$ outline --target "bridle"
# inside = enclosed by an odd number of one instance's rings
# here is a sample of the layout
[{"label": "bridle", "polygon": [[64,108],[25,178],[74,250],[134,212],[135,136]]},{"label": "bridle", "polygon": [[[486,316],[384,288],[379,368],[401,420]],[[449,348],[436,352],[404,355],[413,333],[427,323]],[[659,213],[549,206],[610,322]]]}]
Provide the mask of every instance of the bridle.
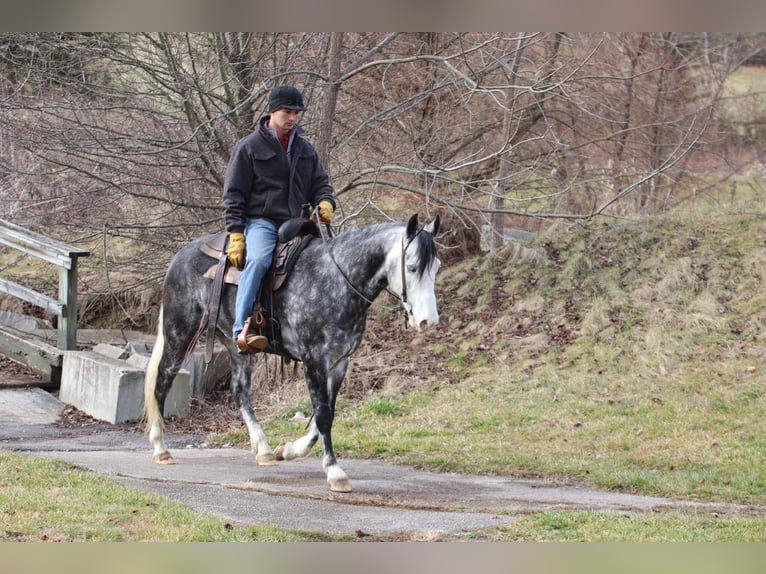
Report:
[{"label": "bridle", "polygon": [[[406,273],[406,251],[414,239],[424,230],[422,226],[414,235],[407,240],[406,235],[406,231],[402,234],[400,264],[402,291],[400,295],[395,294],[387,285],[385,289],[388,293],[400,301],[404,313],[404,319],[405,327],[413,316],[412,307],[408,300],[407,294]],[[335,259],[332,250],[327,250],[330,258],[341,275],[351,289],[355,293],[371,306],[373,302],[360,291],[351,281]],[[332,238],[334,234],[329,224],[326,225],[327,236],[323,232],[322,237],[326,243],[328,237]]]},{"label": "bridle", "polygon": [[[401,277],[402,291],[400,297],[399,296],[404,312],[404,321],[406,326],[410,318],[413,318],[412,305],[408,302],[407,295],[407,289],[405,268],[406,266],[406,250],[413,241],[423,229],[422,227],[405,243],[406,232],[402,234],[402,245],[400,263]],[[386,286],[386,290],[390,293],[395,296],[390,290]]]}]

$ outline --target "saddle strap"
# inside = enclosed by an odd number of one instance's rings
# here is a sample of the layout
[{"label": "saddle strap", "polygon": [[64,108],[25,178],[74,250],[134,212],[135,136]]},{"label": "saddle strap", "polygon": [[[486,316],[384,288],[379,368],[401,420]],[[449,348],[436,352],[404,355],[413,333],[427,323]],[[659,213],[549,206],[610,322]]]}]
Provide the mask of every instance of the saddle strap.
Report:
[{"label": "saddle strap", "polygon": [[228,236],[221,252],[213,281],[211,295],[208,304],[208,308],[206,312],[207,318],[207,330],[206,345],[204,361],[207,365],[211,360],[213,355],[215,340],[215,333],[221,301],[221,296],[225,277],[228,258],[226,251],[228,240]]}]

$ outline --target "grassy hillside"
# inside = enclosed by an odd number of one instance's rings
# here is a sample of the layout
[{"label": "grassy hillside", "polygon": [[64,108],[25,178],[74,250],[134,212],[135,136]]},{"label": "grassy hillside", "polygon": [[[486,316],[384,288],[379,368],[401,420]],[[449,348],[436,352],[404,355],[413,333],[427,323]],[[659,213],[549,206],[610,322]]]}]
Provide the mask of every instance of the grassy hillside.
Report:
[{"label": "grassy hillside", "polygon": [[[762,505],[766,499],[766,378],[765,353],[766,295],[762,284],[766,260],[766,211],[756,199],[743,206],[717,206],[638,221],[605,221],[548,235],[527,246],[509,245],[495,255],[470,258],[443,270],[438,278],[442,323],[433,330],[413,338],[381,310],[371,320],[367,347],[362,351],[347,381],[349,387],[340,405],[334,438],[342,457],[376,457],[439,470],[536,476],[646,494]],[[285,419],[304,402],[269,423],[273,441],[294,439],[300,430]],[[369,383],[374,357],[380,357],[377,383]],[[359,391],[360,379],[368,382],[364,392]],[[394,350],[391,340],[404,343]]]}]

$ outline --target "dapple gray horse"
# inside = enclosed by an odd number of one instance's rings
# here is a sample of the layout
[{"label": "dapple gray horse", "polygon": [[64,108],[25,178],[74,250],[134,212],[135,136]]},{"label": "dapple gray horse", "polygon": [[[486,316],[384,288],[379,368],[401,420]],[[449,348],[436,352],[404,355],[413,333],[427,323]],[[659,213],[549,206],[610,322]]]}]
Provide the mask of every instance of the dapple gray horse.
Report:
[{"label": "dapple gray horse", "polygon": [[[251,366],[247,355],[239,354],[231,335],[234,313],[236,286],[224,285],[216,329],[216,338],[230,353],[232,394],[248,429],[252,450],[259,465],[269,465],[307,455],[320,437],[323,450],[322,463],[331,491],[346,492],[351,490],[349,479],[336,460],[331,435],[337,395],[347,370],[350,356],[359,348],[365,330],[367,313],[373,301],[385,288],[395,294],[403,305],[408,325],[418,331],[439,321],[434,289],[436,275],[440,265],[434,241],[439,225],[439,217],[421,228],[416,213],[405,223],[384,223],[353,229],[327,240],[315,239],[303,250],[281,289],[272,294],[273,302],[264,306],[274,311],[270,320],[278,325],[276,340],[272,340],[270,351],[301,362],[313,409],[312,423],[303,437],[272,450],[253,410],[250,396]],[[171,260],[164,282],[157,338],[146,371],[144,408],[149,439],[154,449],[153,461],[163,464],[175,463],[164,442],[163,412],[166,396],[195,337],[210,297],[212,281],[202,276],[215,261],[199,249],[208,236],[198,239],[183,248]]]}]

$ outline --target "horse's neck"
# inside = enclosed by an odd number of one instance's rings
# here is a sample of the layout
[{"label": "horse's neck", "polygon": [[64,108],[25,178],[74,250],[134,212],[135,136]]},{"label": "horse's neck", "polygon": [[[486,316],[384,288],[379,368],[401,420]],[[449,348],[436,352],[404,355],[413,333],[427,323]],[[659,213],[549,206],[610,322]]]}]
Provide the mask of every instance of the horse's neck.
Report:
[{"label": "horse's neck", "polygon": [[366,295],[374,299],[387,284],[387,279],[392,263],[391,252],[400,241],[402,231],[401,227],[394,224],[384,224],[371,230],[364,228],[349,232],[336,238],[337,245],[333,247],[333,254],[338,265],[344,272],[349,280],[357,287],[364,290]]}]

